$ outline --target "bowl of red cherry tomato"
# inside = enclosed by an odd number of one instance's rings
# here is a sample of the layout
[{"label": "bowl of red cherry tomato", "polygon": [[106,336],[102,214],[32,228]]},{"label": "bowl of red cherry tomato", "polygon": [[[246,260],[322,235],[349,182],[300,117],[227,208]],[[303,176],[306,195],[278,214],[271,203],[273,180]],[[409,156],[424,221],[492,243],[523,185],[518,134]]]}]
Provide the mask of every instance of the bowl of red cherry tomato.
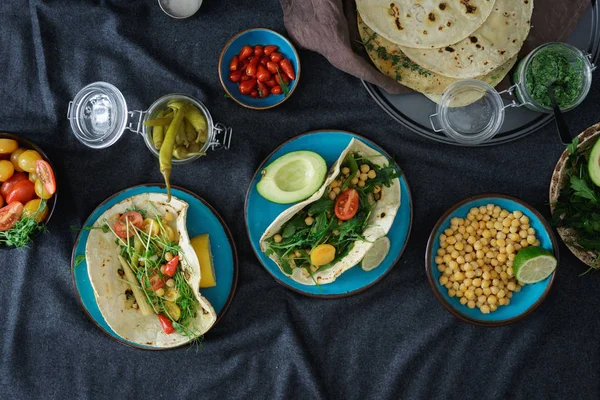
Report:
[{"label": "bowl of red cherry tomato", "polygon": [[262,110],[274,107],[282,103],[289,98],[297,86],[300,76],[300,61],[297,51],[289,40],[277,32],[263,28],[254,28],[242,32],[233,37],[223,48],[219,61],[219,77],[223,87],[229,97],[239,104],[250,109]]},{"label": "bowl of red cherry tomato", "polygon": [[6,133],[0,133],[0,248],[23,247],[29,245],[36,235],[44,230],[54,210],[57,196],[57,189],[54,169],[45,153],[34,143],[20,136]]}]

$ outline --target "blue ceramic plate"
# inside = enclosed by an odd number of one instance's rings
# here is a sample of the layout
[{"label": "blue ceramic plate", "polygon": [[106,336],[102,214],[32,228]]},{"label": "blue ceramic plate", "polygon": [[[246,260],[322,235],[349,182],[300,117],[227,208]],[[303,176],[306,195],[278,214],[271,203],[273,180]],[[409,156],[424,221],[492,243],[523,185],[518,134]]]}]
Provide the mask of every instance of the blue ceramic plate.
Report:
[{"label": "blue ceramic plate", "polygon": [[272,260],[261,251],[259,244],[260,238],[267,228],[279,214],[291,206],[273,203],[260,196],[256,189],[256,185],[260,179],[260,172],[264,166],[287,153],[300,150],[307,150],[316,152],[324,158],[330,168],[350,142],[352,138],[358,139],[374,149],[385,155],[393,162],[390,156],[377,145],[365,138],[351,133],[339,131],[315,131],[298,136],[286,142],[269,155],[257,170],[247,194],[245,210],[245,219],[250,241],[254,251],[266,270],[280,283],[290,289],[299,293],[315,297],[327,297],[331,298],[347,296],[363,291],[384,277],[398,261],[408,240],[412,222],[412,202],[409,188],[404,174],[400,177],[401,205],[395,220],[390,231],[387,235],[391,242],[391,248],[383,263],[373,270],[368,272],[363,271],[359,266],[352,268],[342,274],[333,283],[316,286],[303,285],[287,277]]},{"label": "blue ceramic plate", "polygon": [[[214,261],[217,286],[201,290],[202,295],[208,299],[218,314],[217,323],[225,313],[233,297],[236,288],[238,272],[237,255],[234,243],[230,233],[223,220],[211,206],[198,196],[182,188],[172,187],[172,195],[188,203],[187,227],[190,238],[202,234],[209,233],[211,249]],[[105,321],[98,307],[88,273],[88,267],[86,261],[81,262],[78,266],[74,266],[75,261],[79,255],[85,255],[85,248],[89,234],[88,230],[82,230],[76,240],[72,256],[72,269],[75,288],[85,312],[100,329],[114,339],[124,344],[143,349],[154,350],[166,350],[161,347],[142,345],[125,340],[116,334]],[[86,221],[84,226],[92,226],[104,212],[114,205],[130,197],[145,193],[166,193],[164,185],[158,184],[135,186],[124,190],[107,199],[97,207]]]},{"label": "blue ceramic plate", "polygon": [[[263,28],[254,28],[239,33],[235,36],[227,43],[222,51],[219,61],[219,77],[223,87],[228,95],[239,104],[245,107],[258,110],[268,109],[277,106],[289,98],[297,86],[301,73],[300,60],[296,50],[289,40],[277,32]],[[295,72],[296,78],[288,84],[289,93],[285,97],[283,93],[279,95],[270,95],[264,99],[256,98],[241,94],[238,88],[238,83],[230,82],[229,77],[230,73],[229,69],[229,65],[234,55],[237,55],[245,44],[253,47],[256,45],[275,45],[279,47],[278,51],[286,58],[290,60]]]},{"label": "blue ceramic plate", "polygon": [[426,272],[431,286],[435,295],[444,307],[458,318],[476,325],[491,326],[499,326],[514,322],[524,317],[535,310],[541,303],[549,291],[554,279],[555,273],[543,281],[537,283],[523,286],[520,292],[514,294],[508,306],[499,306],[497,311],[487,314],[481,313],[478,308],[470,309],[465,305],[461,305],[457,297],[449,297],[446,288],[439,284],[441,274],[435,266],[435,257],[439,248],[439,235],[450,226],[450,220],[455,217],[465,218],[471,208],[493,204],[511,212],[519,210],[529,217],[531,226],[536,230],[536,235],[541,243],[541,247],[552,251],[558,260],[558,243],[550,226],[540,213],[528,204],[516,198],[500,194],[484,194],[464,200],[450,208],[438,221],[429,238],[426,254]]}]

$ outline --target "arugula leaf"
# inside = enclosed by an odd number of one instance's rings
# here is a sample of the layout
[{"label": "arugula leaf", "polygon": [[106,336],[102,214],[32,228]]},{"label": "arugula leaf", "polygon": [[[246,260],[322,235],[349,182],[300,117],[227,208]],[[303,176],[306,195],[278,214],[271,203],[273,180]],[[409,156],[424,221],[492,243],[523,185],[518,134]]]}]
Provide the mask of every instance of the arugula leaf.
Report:
[{"label": "arugula leaf", "polygon": [[334,202],[327,197],[319,200],[313,203],[308,210],[308,214],[314,216],[328,211],[332,211],[333,210]]},{"label": "arugula leaf", "polygon": [[577,149],[579,142],[579,138],[577,137],[575,137],[572,142],[572,143],[567,146],[567,148],[570,154],[573,155],[577,153]]},{"label": "arugula leaf", "polygon": [[573,175],[570,179],[570,186],[574,191],[574,195],[580,197],[590,199],[593,203],[597,203],[598,200],[596,195],[592,189],[589,186],[585,180]]},{"label": "arugula leaf", "polygon": [[78,254],[75,260],[74,267],[76,267],[82,263],[86,258],[84,254]]},{"label": "arugula leaf", "polygon": [[304,218],[302,214],[298,214],[293,218],[289,221],[286,224],[282,232],[282,237],[284,238],[288,238],[294,235],[297,229],[302,228],[306,226],[306,223],[304,222]]}]

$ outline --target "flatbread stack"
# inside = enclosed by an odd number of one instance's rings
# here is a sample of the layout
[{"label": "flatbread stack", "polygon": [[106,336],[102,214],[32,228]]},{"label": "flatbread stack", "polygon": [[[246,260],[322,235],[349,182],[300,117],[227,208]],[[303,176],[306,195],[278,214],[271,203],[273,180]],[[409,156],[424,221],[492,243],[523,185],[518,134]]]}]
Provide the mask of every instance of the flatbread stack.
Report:
[{"label": "flatbread stack", "polygon": [[529,33],[534,0],[356,0],[358,15],[358,27],[362,41],[372,61],[381,72],[405,86],[424,94],[437,103],[446,88],[459,80],[476,79],[495,86],[501,82],[515,64],[517,56]]}]

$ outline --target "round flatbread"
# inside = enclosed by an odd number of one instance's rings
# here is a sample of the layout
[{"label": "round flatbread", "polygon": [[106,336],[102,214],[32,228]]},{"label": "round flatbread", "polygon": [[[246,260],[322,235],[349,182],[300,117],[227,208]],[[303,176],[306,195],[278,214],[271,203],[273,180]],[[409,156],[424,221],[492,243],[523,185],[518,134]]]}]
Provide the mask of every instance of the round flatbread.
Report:
[{"label": "round flatbread", "polygon": [[495,0],[356,0],[357,9],[367,24],[377,33],[396,44],[417,48],[439,48],[456,43],[467,37],[481,26],[491,13]]},{"label": "round flatbread", "polygon": [[[369,56],[374,64],[381,72],[395,80],[399,83],[412,89],[427,95],[433,101],[437,102],[446,88],[459,80],[441,75],[428,70],[411,61],[402,51],[400,47],[379,35],[367,26],[359,13],[358,18],[358,27],[361,37]],[[515,64],[517,57],[515,56],[504,64],[487,74],[476,78],[494,86],[501,82]]]},{"label": "round flatbread", "polygon": [[489,17],[480,28],[458,43],[434,49],[416,49],[408,47],[402,47],[402,51],[414,62],[429,70],[448,77],[459,79],[466,79],[487,74],[517,55],[529,33],[531,18],[533,10],[533,0],[497,0]]}]

